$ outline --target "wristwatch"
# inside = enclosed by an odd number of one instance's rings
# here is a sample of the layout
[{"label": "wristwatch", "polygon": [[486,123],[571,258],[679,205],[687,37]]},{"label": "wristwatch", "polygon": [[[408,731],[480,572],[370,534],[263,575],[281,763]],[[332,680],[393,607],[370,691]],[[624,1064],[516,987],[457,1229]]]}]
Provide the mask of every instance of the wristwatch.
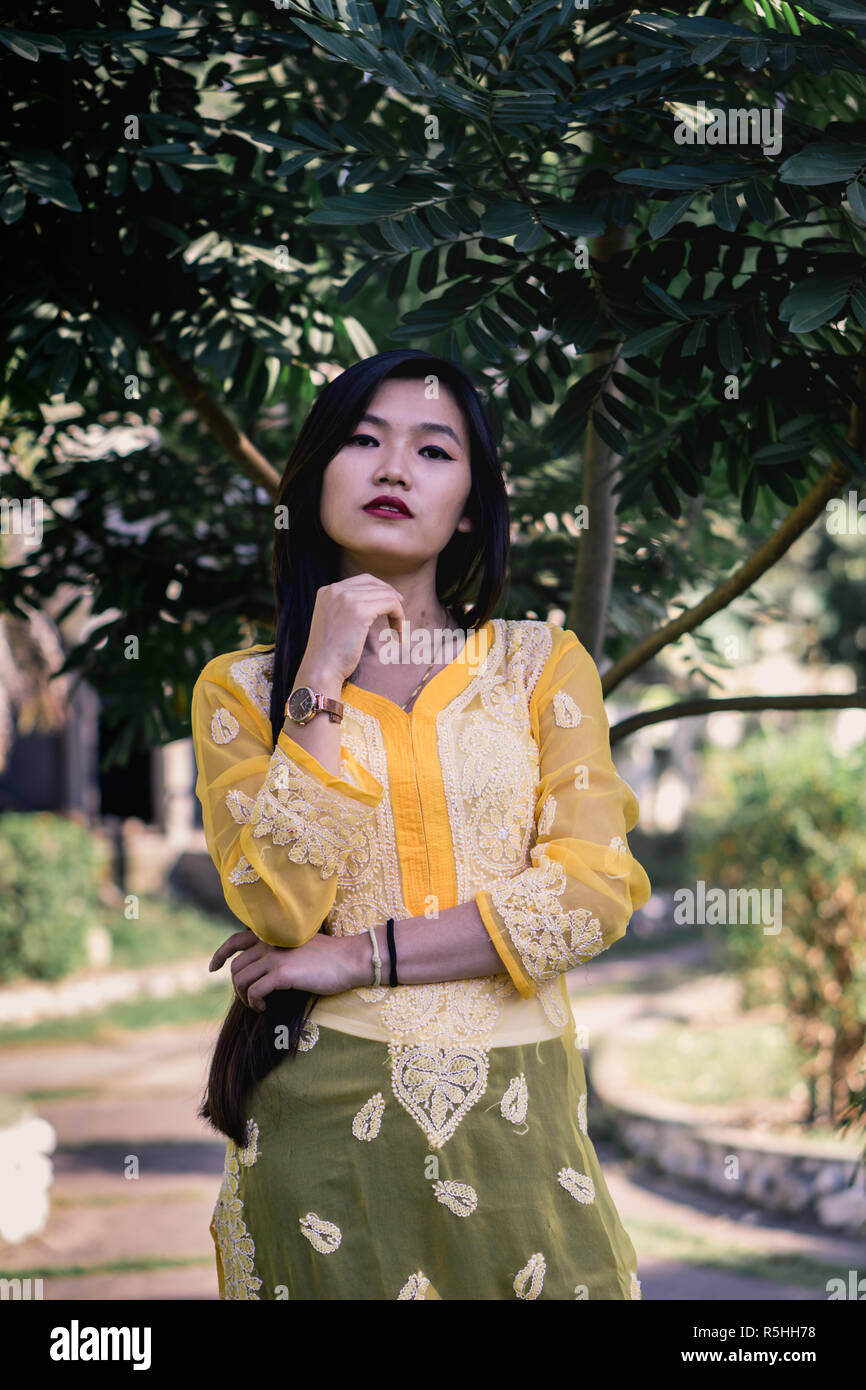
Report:
[{"label": "wristwatch", "polygon": [[314,690],[307,686],[300,686],[291,693],[287,700],[284,716],[301,725],[305,725],[319,712],[327,712],[331,722],[341,722],[343,715],[343,703]]}]

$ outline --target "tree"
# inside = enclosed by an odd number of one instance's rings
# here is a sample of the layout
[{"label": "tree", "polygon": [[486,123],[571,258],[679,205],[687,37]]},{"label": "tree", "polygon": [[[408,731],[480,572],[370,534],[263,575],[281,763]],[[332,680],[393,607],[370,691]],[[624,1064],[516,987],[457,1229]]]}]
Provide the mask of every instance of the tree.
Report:
[{"label": "tree", "polygon": [[[116,408],[119,395],[168,375],[242,472],[272,495],[278,473],[251,439],[260,407],[278,388],[302,411],[314,357],[358,345],[361,329],[334,306],[331,285],[348,268],[341,305],[384,276],[389,301],[402,300],[411,273],[423,301],[402,315],[390,341],[424,343],[467,359],[489,376],[492,400],[537,432],[574,489],[581,455],[596,516],[574,547],[566,617],[600,659],[617,527],[647,496],[677,519],[685,497],[704,507],[717,479],[748,521],[759,505],[765,525],[782,522],[722,585],[629,650],[614,636],[606,691],[747,588],[821,512],[852,476],[863,475],[864,210],[862,7],[822,1],[739,23],[718,17],[631,15],[614,4],[584,11],[545,0],[523,9],[499,0],[476,14],[475,5],[286,4],[263,20],[235,4],[180,6],[175,26],[159,26],[160,6],[139,6],[151,27],[112,28],[99,5],[82,6],[82,28],[55,35],[50,5],[38,3],[2,34],[14,110],[0,208],[22,283],[6,297],[8,391],[16,409],[35,411],[45,391],[85,397],[91,410]],[[702,103],[733,101],[785,121],[784,159],[755,145],[678,144]],[[25,575],[6,574],[3,599],[13,609]]]}]

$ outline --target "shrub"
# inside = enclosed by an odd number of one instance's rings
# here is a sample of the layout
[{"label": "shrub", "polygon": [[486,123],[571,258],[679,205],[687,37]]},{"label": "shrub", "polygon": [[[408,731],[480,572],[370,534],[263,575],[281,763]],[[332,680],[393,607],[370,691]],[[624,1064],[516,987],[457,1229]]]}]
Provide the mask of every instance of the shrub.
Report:
[{"label": "shrub", "polygon": [[101,917],[98,887],[104,856],[102,846],[89,829],[61,816],[45,813],[7,813],[0,817],[0,981],[5,982],[23,976],[53,980],[87,964],[85,930]]},{"label": "shrub", "polygon": [[851,1103],[866,1042],[866,837],[864,833],[866,745],[838,757],[829,748],[825,724],[804,723],[793,733],[749,736],[736,750],[710,750],[705,763],[706,783],[690,834],[697,876],[720,888],[782,889],[782,926],[777,934],[767,934],[756,923],[729,923],[723,936],[729,963],[743,975],[745,1005],[771,1001],[782,1003],[793,1038],[809,1057],[805,1075],[811,1098],[809,1122],[834,1124]]}]

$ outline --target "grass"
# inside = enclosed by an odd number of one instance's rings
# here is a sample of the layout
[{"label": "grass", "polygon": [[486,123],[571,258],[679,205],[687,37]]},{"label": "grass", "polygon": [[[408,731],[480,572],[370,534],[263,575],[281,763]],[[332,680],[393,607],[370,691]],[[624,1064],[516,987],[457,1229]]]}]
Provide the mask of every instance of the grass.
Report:
[{"label": "grass", "polygon": [[104,1010],[69,1018],[45,1020],[30,1026],[0,1029],[0,1046],[69,1043],[104,1042],[129,1031],[166,1026],[220,1021],[228,1010],[233,997],[230,977],[223,979],[222,972],[201,992],[179,994],[163,998],[148,997],[115,1004]]},{"label": "grass", "polygon": [[103,923],[111,933],[113,944],[111,968],[129,968],[180,961],[187,957],[211,954],[219,944],[235,931],[241,929],[241,923],[201,909],[189,900],[168,892],[157,895],[138,895],[139,917],[129,921],[121,914],[114,914]]},{"label": "grass", "polygon": [[653,1038],[623,1043],[616,1049],[628,1066],[630,1082],[639,1089],[698,1106],[702,1103],[718,1105],[747,1100],[785,1100],[799,1083],[802,1056],[779,1024],[742,1017],[726,1023],[724,1027],[701,1027],[693,1024],[663,1023]]},{"label": "grass", "polygon": [[834,1277],[847,1277],[847,1270],[795,1253],[766,1253],[745,1249],[741,1246],[714,1241],[680,1226],[632,1217],[625,1223],[638,1255],[638,1277],[641,1277],[640,1265],[642,1259],[663,1260],[675,1263],[718,1269],[730,1273],[826,1293],[827,1280]]}]

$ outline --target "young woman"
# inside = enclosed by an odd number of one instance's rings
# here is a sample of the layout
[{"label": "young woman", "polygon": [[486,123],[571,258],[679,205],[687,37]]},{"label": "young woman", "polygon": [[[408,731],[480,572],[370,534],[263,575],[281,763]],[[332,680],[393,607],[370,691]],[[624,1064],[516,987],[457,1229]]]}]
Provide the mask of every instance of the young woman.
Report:
[{"label": "young woman", "polygon": [[193,688],[192,721],[206,838],[230,907],[245,926],[218,948],[211,969],[230,961],[236,996],[215,1051],[202,1114],[228,1137],[223,1182],[211,1222],[222,1299],[627,1299],[640,1297],[635,1252],[615,1210],[587,1130],[586,1081],[564,977],[618,939],[651,888],[625,841],[638,816],[636,797],[614,769],[598,671],[575,635],[548,622],[491,618],[503,588],[510,542],[507,496],[490,424],[469,377],[454,363],[409,350],[380,353],[349,368],[321,391],[291,453],[278,496],[274,553],[276,642],[215,656]]}]

